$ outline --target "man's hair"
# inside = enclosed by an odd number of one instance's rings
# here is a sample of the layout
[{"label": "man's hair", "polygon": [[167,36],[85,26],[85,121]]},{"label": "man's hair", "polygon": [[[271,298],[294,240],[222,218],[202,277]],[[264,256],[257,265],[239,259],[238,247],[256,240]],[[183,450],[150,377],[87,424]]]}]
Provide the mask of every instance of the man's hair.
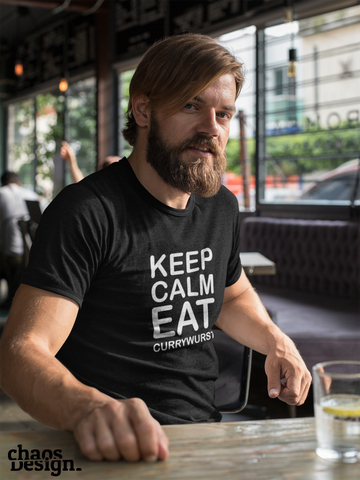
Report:
[{"label": "man's hair", "polygon": [[5,171],[1,177],[1,185],[4,186],[13,183],[19,184],[20,182],[20,177],[15,173],[11,171]]},{"label": "man's hair", "polygon": [[239,94],[244,80],[242,65],[230,52],[210,37],[204,35],[188,33],[165,38],[155,43],[144,55],[133,76],[130,85],[130,95],[127,113],[127,122],[126,127],[122,132],[125,138],[132,147],[136,144],[137,128],[132,109],[132,101],[134,96],[143,94],[147,96],[150,102],[150,109],[155,110],[161,107],[167,109],[170,115],[178,111],[191,99],[202,92],[224,74],[233,74],[236,85],[236,99]]}]

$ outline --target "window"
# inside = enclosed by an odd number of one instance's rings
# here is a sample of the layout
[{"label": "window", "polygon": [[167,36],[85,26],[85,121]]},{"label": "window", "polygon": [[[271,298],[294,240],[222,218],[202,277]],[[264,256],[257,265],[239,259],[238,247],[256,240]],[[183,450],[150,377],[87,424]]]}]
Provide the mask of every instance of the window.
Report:
[{"label": "window", "polygon": [[75,83],[68,88],[65,96],[60,94],[58,89],[51,93],[39,94],[34,98],[13,104],[8,107],[9,116],[8,125],[8,157],[7,168],[18,173],[24,186],[37,191],[45,203],[49,202],[65,185],[72,182],[68,171],[68,167],[60,157],[59,153],[62,140],[66,139],[75,152],[79,166],[84,176],[95,171],[96,167],[96,98],[95,77]]},{"label": "window", "polygon": [[[76,154],[78,165],[84,176],[88,175],[96,170],[96,160],[97,156],[96,139],[96,81],[95,76],[71,85],[66,93],[66,103],[67,115],[65,124],[67,141],[72,147]],[[68,169],[66,171],[66,185],[72,182]]]},{"label": "window", "polygon": [[8,160],[7,169],[15,172],[19,174],[23,186],[35,190],[35,175],[33,163],[35,156],[35,108],[34,99],[30,99],[25,101],[16,103],[9,106],[8,111]]},{"label": "window", "polygon": [[133,149],[124,138],[122,132],[126,125],[126,112],[128,107],[129,97],[129,87],[131,79],[135,71],[134,69],[130,70],[119,73],[118,77],[119,93],[118,98],[119,96],[119,116],[118,120],[119,128],[119,156],[121,157],[125,156],[128,157]]},{"label": "window", "polygon": [[[360,7],[358,6],[291,23],[265,29],[265,57],[264,139],[258,139],[265,144],[259,155],[259,204],[311,204],[348,205],[352,202],[359,204],[360,99],[359,89],[360,73]],[[296,49],[296,77],[288,77],[289,49]]]},{"label": "window", "polygon": [[[255,210],[255,134],[256,126],[255,103],[256,99],[255,90],[256,85],[255,76],[255,38],[256,28],[252,26],[222,36],[217,40],[234,55],[240,61],[244,63],[245,81],[240,94],[236,102],[236,106],[237,112],[231,121],[230,130],[230,135],[226,150],[227,156],[227,171],[224,176],[223,181],[224,185],[232,191],[237,197],[239,204],[239,210],[244,211]],[[241,138],[241,132],[243,132],[243,138]],[[243,129],[240,128],[242,123]]]}]

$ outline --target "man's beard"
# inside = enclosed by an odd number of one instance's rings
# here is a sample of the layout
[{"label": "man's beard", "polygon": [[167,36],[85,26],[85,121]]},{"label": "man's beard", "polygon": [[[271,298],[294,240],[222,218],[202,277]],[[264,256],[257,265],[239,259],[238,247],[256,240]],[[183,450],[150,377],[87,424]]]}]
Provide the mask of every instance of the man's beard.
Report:
[{"label": "man's beard", "polygon": [[[151,120],[151,125],[148,137],[147,154],[146,158],[148,162],[165,182],[176,189],[189,194],[193,193],[203,197],[210,197],[216,194],[220,188],[223,174],[226,169],[226,155],[221,150],[216,141],[206,135],[198,134],[193,137],[173,146],[165,143],[161,136],[160,127],[153,114]],[[193,161],[186,161],[182,160],[182,154],[187,148],[191,147],[201,146],[211,148],[212,152],[211,157],[201,157]]]}]

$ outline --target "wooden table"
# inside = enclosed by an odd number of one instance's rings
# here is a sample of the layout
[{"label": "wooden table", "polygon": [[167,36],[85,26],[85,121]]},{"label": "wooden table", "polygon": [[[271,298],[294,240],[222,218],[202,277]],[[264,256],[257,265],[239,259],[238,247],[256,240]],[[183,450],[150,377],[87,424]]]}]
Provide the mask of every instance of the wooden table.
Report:
[{"label": "wooden table", "polygon": [[[230,480],[359,480],[359,464],[334,464],[318,458],[315,453],[315,427],[313,418],[295,419],[269,420],[227,423],[168,426],[164,428],[170,440],[170,458],[165,462],[159,462],[152,464],[141,462],[131,464],[123,462],[91,462],[84,458],[77,446],[71,433],[51,430],[41,426],[35,421],[36,428],[31,431],[21,428],[11,431],[0,433],[1,455],[0,479],[5,480],[36,479],[52,479],[51,471],[10,471],[11,463],[8,459],[8,452],[20,445],[26,450],[38,449],[41,453],[46,449],[60,449],[63,460],[72,460],[74,471],[61,471],[61,478],[71,479],[75,478],[101,480],[136,480],[140,479],[169,480]],[[16,461],[15,468],[20,465]],[[71,463],[67,462],[70,469]]]},{"label": "wooden table", "polygon": [[275,263],[268,259],[260,253],[256,252],[241,252],[240,255],[241,262],[246,274],[249,276],[254,275],[276,275],[276,268]]}]

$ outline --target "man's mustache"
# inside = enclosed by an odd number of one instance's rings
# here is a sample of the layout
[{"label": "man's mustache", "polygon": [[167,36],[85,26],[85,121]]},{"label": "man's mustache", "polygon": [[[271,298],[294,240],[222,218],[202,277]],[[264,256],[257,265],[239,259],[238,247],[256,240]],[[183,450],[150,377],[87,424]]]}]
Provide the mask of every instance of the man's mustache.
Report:
[{"label": "man's mustache", "polygon": [[180,150],[182,151],[187,149],[188,148],[199,146],[204,147],[211,149],[212,153],[216,155],[219,155],[223,153],[218,144],[212,137],[208,137],[204,135],[199,134],[197,135],[184,141],[180,146]]}]

